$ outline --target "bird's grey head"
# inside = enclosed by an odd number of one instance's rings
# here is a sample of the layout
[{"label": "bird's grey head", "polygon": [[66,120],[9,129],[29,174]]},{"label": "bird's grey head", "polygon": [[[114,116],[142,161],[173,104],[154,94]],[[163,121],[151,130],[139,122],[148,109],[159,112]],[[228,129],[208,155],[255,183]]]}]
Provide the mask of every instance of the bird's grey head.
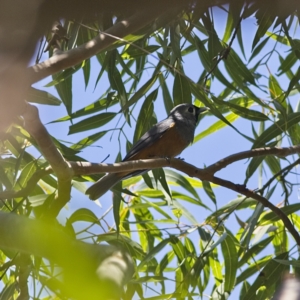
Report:
[{"label": "bird's grey head", "polygon": [[172,109],[169,116],[172,117],[173,117],[179,120],[185,119],[186,120],[190,120],[193,122],[197,123],[199,114],[203,112],[208,110],[208,108],[206,107],[197,107],[191,104],[185,103],[183,104],[178,105]]}]

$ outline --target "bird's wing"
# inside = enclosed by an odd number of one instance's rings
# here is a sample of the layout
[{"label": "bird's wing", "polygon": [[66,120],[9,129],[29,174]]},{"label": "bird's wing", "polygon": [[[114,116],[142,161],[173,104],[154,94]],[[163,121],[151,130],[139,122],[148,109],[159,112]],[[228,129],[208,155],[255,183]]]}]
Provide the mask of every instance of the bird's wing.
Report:
[{"label": "bird's wing", "polygon": [[124,161],[129,159],[135,155],[140,151],[150,146],[156,141],[167,131],[174,126],[174,120],[168,118],[160,122],[155,125],[141,137],[138,141],[127,154],[125,158],[122,160]]}]

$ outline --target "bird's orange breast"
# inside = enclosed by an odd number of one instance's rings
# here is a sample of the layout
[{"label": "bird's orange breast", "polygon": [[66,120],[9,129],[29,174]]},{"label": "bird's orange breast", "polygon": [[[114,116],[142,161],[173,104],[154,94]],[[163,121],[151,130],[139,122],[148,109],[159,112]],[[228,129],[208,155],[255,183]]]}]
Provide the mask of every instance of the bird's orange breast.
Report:
[{"label": "bird's orange breast", "polygon": [[189,143],[187,142],[186,138],[181,136],[176,128],[175,122],[174,124],[173,122],[169,129],[162,134],[160,138],[155,141],[149,146],[145,148],[140,150],[139,152],[132,156],[126,160],[134,160],[151,158],[158,157],[174,157],[178,155],[187,147]]}]

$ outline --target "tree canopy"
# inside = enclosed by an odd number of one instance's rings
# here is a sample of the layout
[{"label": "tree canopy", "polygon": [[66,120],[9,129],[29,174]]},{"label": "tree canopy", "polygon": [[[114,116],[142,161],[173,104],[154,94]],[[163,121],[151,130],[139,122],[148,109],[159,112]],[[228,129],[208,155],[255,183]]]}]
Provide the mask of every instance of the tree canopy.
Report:
[{"label": "tree canopy", "polygon": [[[271,299],[285,274],[299,275],[300,224],[299,183],[298,171],[300,147],[300,84],[300,55],[299,4],[295,1],[184,1],[174,0],[146,1],[66,1],[5,1],[0,14],[1,23],[0,118],[1,155],[0,160],[0,299],[201,299],[208,296],[214,299]],[[202,115],[192,146],[182,154],[184,159],[162,157],[121,163],[122,159],[139,138],[181,102],[209,107],[209,112]],[[151,169],[148,173],[121,181],[98,201],[108,210],[99,210],[85,195],[86,188],[105,172]],[[68,209],[70,201],[76,203],[77,209]],[[211,153],[211,162],[202,158]],[[94,99],[85,99],[88,92]],[[45,114],[50,121],[46,125]]]}]

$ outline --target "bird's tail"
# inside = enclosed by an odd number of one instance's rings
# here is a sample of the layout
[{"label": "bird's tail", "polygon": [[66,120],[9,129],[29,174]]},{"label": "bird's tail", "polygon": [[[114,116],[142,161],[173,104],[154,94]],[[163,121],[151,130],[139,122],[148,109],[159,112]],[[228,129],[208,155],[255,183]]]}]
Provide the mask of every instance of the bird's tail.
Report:
[{"label": "bird's tail", "polygon": [[122,179],[117,173],[111,173],[104,176],[94,184],[86,190],[86,194],[90,196],[88,197],[92,200],[95,200],[102,196],[105,193],[110,189]]}]

